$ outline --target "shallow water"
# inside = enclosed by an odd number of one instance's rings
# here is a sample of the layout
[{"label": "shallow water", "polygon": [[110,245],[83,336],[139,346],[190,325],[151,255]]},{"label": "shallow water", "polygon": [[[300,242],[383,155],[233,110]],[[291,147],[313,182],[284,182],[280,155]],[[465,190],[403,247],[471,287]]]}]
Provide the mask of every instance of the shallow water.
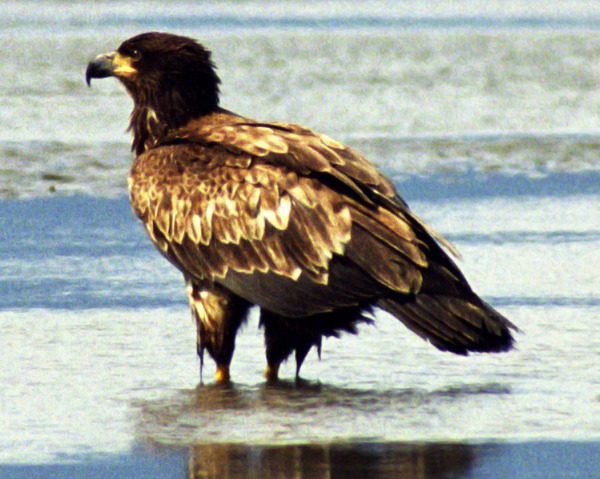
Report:
[{"label": "shallow water", "polygon": [[[350,467],[356,477],[533,477],[591,477],[598,468],[600,428],[600,278],[600,196],[598,60],[599,14],[586,2],[552,2],[533,12],[526,3],[422,2],[381,2],[375,10],[318,2],[308,10],[295,1],[266,12],[254,2],[169,6],[144,1],[133,6],[98,1],[92,9],[68,2],[4,3],[0,6],[2,71],[7,80],[0,83],[0,310],[0,476],[87,477],[286,477],[347,477]],[[195,336],[180,275],[155,252],[131,213],[126,197],[126,178],[131,159],[125,130],[131,104],[115,81],[95,82],[89,90],[82,79],[86,62],[96,54],[116,47],[126,36],[150,29],[166,29],[193,35],[212,47],[223,82],[224,106],[254,118],[295,121],[312,127],[357,147],[389,174],[414,210],[457,245],[463,256],[460,265],[478,292],[524,330],[517,337],[517,349],[509,354],[463,358],[437,352],[384,313],[378,313],[376,327],[362,327],[359,336],[325,341],[322,362],[311,351],[302,372],[307,382],[299,387],[286,381],[274,388],[264,385],[264,344],[254,311],[240,338],[232,369],[234,384],[228,388],[213,386],[210,363],[200,386]],[[282,375],[293,378],[293,364],[285,364]]]},{"label": "shallow water", "polygon": [[258,478],[270,479],[292,477],[319,479],[367,478],[372,479],[437,479],[480,478],[493,479],[518,478],[537,479],[558,478],[587,479],[595,477],[600,466],[598,446],[590,443],[531,442],[514,444],[390,443],[362,443],[311,444],[278,446],[260,446],[233,444],[218,444],[198,445],[185,449],[161,448],[135,448],[127,455],[84,456],[71,456],[68,463],[45,465],[0,465],[0,476],[6,479],[27,477],[104,479],[157,477],[164,478],[182,478],[235,479]]},{"label": "shallow water", "polygon": [[[213,50],[222,80],[223,106],[244,115],[265,120],[284,120],[303,124],[353,145],[389,172],[429,173],[465,170],[519,172],[535,175],[558,171],[598,171],[597,153],[600,129],[599,58],[600,30],[585,24],[585,18],[600,18],[572,6],[572,14],[583,23],[562,29],[557,15],[564,7],[562,1],[537,14],[555,21],[543,26],[523,26],[517,21],[528,13],[505,11],[512,24],[453,27],[449,25],[370,25],[365,9],[348,7],[353,24],[328,28],[315,23],[303,27],[292,23],[303,15],[317,19],[335,14],[319,3],[310,14],[292,1],[289,10],[257,11],[252,24],[237,26],[234,20],[255,4],[246,1],[241,11],[210,4],[206,10],[187,4],[195,22],[181,23],[186,4],[176,9],[155,4],[150,8],[125,6],[107,2],[88,10],[72,3],[38,2],[35,9],[4,2],[0,7],[6,27],[0,35],[3,75],[15,81],[0,82],[0,144],[0,195],[6,197],[34,197],[54,192],[76,192],[115,196],[123,193],[130,161],[129,136],[125,131],[131,103],[115,80],[96,81],[90,90],[82,79],[87,61],[98,53],[114,49],[128,36],[150,29],[177,31],[200,39]],[[418,6],[407,12],[389,1],[385,9],[370,13],[380,20],[418,16]],[[281,18],[289,20],[287,27],[272,28]],[[492,15],[480,5],[474,14]],[[459,10],[454,14],[468,22],[469,18]],[[166,16],[172,20],[165,25],[160,19]],[[224,17],[221,8],[231,15]]]},{"label": "shallow water", "polygon": [[[207,365],[208,383],[199,387],[194,327],[190,321],[181,277],[152,248],[131,214],[126,198],[108,199],[75,196],[1,202],[0,213],[5,235],[1,243],[0,326],[6,346],[0,353],[4,432],[0,452],[3,461],[49,460],[60,453],[115,452],[127,449],[132,440],[177,446],[213,443],[279,444],[304,442],[391,441],[479,442],[546,439],[597,440],[600,430],[600,359],[597,266],[599,262],[598,189],[579,194],[535,194],[544,180],[520,178],[518,191],[506,195],[510,181],[499,182],[500,192],[495,194],[491,181],[487,197],[469,196],[469,183],[481,185],[474,177],[460,176],[459,187],[446,191],[445,197],[411,202],[414,209],[446,233],[464,255],[463,269],[478,291],[525,331],[517,335],[518,349],[508,354],[463,358],[437,352],[384,313],[377,314],[377,327],[363,327],[359,336],[325,341],[322,362],[311,352],[302,372],[308,383],[298,389],[286,381],[279,387],[266,387],[261,375],[264,365],[264,351],[255,313],[241,335],[232,367],[234,385],[229,388],[211,386],[212,365]],[[435,179],[417,179],[400,184],[409,199],[428,186],[435,190]],[[293,378],[293,365],[286,364],[282,376]],[[568,185],[572,175],[562,175],[561,184]]]}]

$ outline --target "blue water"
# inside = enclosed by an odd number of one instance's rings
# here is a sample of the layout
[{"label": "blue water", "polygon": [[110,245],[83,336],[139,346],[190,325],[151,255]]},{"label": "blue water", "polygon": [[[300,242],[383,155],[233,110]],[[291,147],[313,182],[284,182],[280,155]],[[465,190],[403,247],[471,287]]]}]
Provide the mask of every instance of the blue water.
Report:
[{"label": "blue water", "polygon": [[[417,477],[422,478],[597,477],[600,430],[600,161],[600,102],[597,61],[600,56],[600,6],[592,2],[416,2],[284,2],[268,8],[259,2],[159,3],[4,2],[0,7],[0,63],[5,81],[0,83],[0,326],[0,477],[226,477],[349,477]],[[171,30],[196,37],[212,49],[223,81],[223,106],[253,118],[299,122],[358,148],[390,176],[413,209],[456,245],[464,257],[459,264],[477,291],[521,328],[515,352],[460,358],[436,351],[383,313],[377,313],[377,326],[362,328],[359,336],[325,341],[322,361],[310,353],[303,370],[307,383],[300,389],[288,380],[275,389],[264,385],[264,342],[254,312],[242,333],[232,367],[234,386],[225,389],[200,383],[195,337],[181,276],[154,249],[129,208],[125,184],[131,160],[126,126],[131,104],[118,83],[105,80],[88,89],[83,78],[86,62],[96,54],[116,48],[127,36],[151,29]],[[291,380],[294,365],[285,364],[281,375]]]},{"label": "blue water", "polygon": [[340,2],[313,2],[309,5],[301,2],[290,0],[271,5],[266,9],[256,2],[207,2],[200,7],[194,2],[179,2],[175,5],[166,6],[158,2],[146,2],[149,7],[140,2],[135,6],[110,2],[98,2],[93,9],[68,2],[36,2],[38,9],[27,8],[27,2],[5,2],[3,21],[4,27],[39,29],[54,27],[91,30],[129,28],[132,24],[139,28],[243,30],[256,29],[352,29],[413,28],[432,29],[475,28],[479,29],[502,28],[560,28],[597,29],[600,24],[600,8],[592,2],[574,1],[567,5],[558,1],[551,1],[541,4],[530,2],[486,2],[456,0],[442,3],[425,0],[410,2],[378,1],[367,4]]},{"label": "blue water", "polygon": [[215,479],[226,477],[233,479],[252,477],[270,478],[281,477],[281,471],[287,470],[300,475],[294,477],[311,477],[388,479],[397,478],[400,473],[407,479],[468,478],[505,479],[544,479],[551,478],[594,479],[600,469],[600,450],[597,445],[586,443],[531,442],[522,444],[488,444],[484,445],[375,443],[367,444],[315,445],[276,447],[220,446],[181,450],[153,451],[134,449],[130,455],[118,455],[99,458],[87,457],[71,457],[71,464],[51,465],[30,465],[0,466],[0,476],[5,479],[42,477],[48,479],[70,478],[103,479],[160,477],[165,479],[189,477],[190,472],[196,477]]},{"label": "blue water", "polygon": [[[132,278],[115,269],[133,269],[149,256],[160,260],[131,211],[127,197],[103,199],[80,195],[18,201],[4,201],[0,209],[0,254],[4,259],[3,276],[0,280],[0,308],[56,308],[63,309],[156,307],[182,305],[185,301],[177,288],[169,287],[169,283],[176,274],[170,274],[164,282],[154,276],[132,282]],[[536,198],[589,197],[591,203],[600,193],[600,173],[554,174],[535,179],[520,175],[484,175],[471,173],[406,177],[397,185],[405,200],[432,202],[471,202],[476,199],[532,197]],[[583,242],[591,245],[600,239],[596,231],[570,231],[557,225],[555,231],[539,233],[539,243]],[[530,243],[535,240],[536,232],[496,232],[496,242]],[[485,236],[468,233],[454,233],[448,236],[450,240],[469,243],[486,241]],[[594,306],[598,304],[598,297],[588,299]],[[101,267],[103,272],[91,271],[95,267]],[[94,274],[87,278],[84,274],[88,270]],[[40,263],[47,266],[40,270]]]},{"label": "blue water", "polygon": [[[596,173],[563,173],[541,178],[497,174],[484,176],[474,173],[441,176],[405,176],[398,186],[415,210],[446,234],[464,255],[461,266],[481,294],[524,329],[517,337],[517,350],[505,355],[462,358],[439,353],[383,314],[377,314],[377,328],[363,328],[360,335],[325,342],[322,361],[309,354],[304,371],[310,385],[299,390],[284,381],[283,388],[265,389],[263,343],[254,312],[248,327],[242,332],[232,368],[235,382],[232,390],[200,386],[194,345],[195,336],[180,275],[154,250],[131,211],[126,197],[108,198],[74,195],[0,202],[0,266],[4,272],[0,287],[0,327],[7,348],[0,351],[4,428],[0,448],[5,462],[71,461],[94,452],[116,454],[134,441],[182,449],[219,444],[306,444],[350,442],[358,447],[366,441],[412,444],[416,441],[457,444],[546,440],[597,441],[599,431],[598,306],[599,183]],[[284,365],[283,377],[293,377],[292,365]]]}]

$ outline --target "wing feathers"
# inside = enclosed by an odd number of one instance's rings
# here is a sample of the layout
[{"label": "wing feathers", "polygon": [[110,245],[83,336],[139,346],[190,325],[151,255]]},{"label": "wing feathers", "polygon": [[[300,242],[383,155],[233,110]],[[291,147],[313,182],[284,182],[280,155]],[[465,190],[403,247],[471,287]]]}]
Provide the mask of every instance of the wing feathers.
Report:
[{"label": "wing feathers", "polygon": [[330,138],[291,124],[259,124],[224,112],[198,119],[163,139],[160,146],[137,157],[130,176],[130,193],[134,210],[143,221],[156,246],[189,277],[221,283],[240,296],[284,316],[304,316],[326,312],[339,307],[354,307],[375,303],[393,314],[419,335],[441,349],[465,355],[469,351],[499,351],[511,348],[513,325],[476,296],[456,266],[433,239],[443,240],[409,210],[397,194],[391,181],[379,173],[364,157]]},{"label": "wing feathers", "polygon": [[[419,291],[422,281],[421,269],[427,266],[425,253],[408,218],[400,211],[389,212],[386,208],[374,206],[364,191],[381,186],[381,194],[395,195],[394,191],[372,165],[336,142],[295,126],[281,125],[274,128],[241,124],[236,126],[227,125],[203,135],[208,143],[221,142],[258,156],[281,155],[286,151],[285,163],[297,167],[297,171],[283,169],[278,165],[257,161],[248,165],[246,161],[237,162],[230,159],[244,154],[223,153],[213,149],[204,154],[197,143],[194,148],[197,161],[177,163],[173,149],[176,145],[161,147],[169,150],[170,164],[155,165],[154,175],[143,175],[144,180],[159,174],[168,176],[169,169],[183,172],[185,187],[164,185],[161,189],[152,185],[143,199],[146,221],[154,223],[166,241],[183,245],[186,239],[199,246],[189,256],[175,250],[176,260],[188,265],[194,261],[203,264],[194,268],[210,278],[222,278],[230,270],[246,273],[269,270],[290,277],[298,277],[300,270],[319,283],[327,284],[329,265],[334,255],[347,255],[357,265],[379,282],[392,290],[405,293]],[[300,176],[303,170],[326,172],[360,194],[353,199],[322,184],[315,176]],[[131,190],[138,193],[144,190],[140,185]],[[153,154],[153,160],[161,152],[159,147]],[[271,228],[283,232],[279,236]]]},{"label": "wing feathers", "polygon": [[422,267],[426,267],[428,262],[414,231],[402,217],[392,215],[381,207],[374,211],[365,210],[361,208],[352,208],[352,215],[354,222],[375,237],[386,244],[390,248],[409,259],[416,265]]},{"label": "wing feathers", "polygon": [[352,238],[347,247],[346,256],[380,283],[393,291],[404,293],[416,292],[420,290],[422,277],[420,270],[403,256],[398,254],[386,244],[373,236],[367,231],[361,227],[355,227],[352,231]]},{"label": "wing feathers", "polygon": [[474,297],[472,302],[461,298],[440,295],[435,296],[422,293],[407,297],[387,297],[379,301],[378,305],[391,313],[399,319],[410,329],[420,336],[429,341],[440,350],[466,355],[471,351],[478,352],[495,352],[506,351],[512,347],[514,341],[508,329],[517,329],[514,325],[478,298]]}]

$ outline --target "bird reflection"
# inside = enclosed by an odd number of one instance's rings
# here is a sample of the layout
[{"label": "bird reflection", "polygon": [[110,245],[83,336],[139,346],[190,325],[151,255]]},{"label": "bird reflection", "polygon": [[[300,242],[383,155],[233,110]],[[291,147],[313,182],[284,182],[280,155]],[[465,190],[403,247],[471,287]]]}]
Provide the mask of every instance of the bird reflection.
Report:
[{"label": "bird reflection", "polygon": [[449,411],[467,397],[486,395],[510,394],[510,389],[500,384],[479,384],[452,386],[430,391],[415,389],[354,389],[316,383],[300,387],[282,382],[276,386],[266,385],[251,386],[215,384],[182,391],[171,397],[137,402],[136,436],[143,441],[147,440],[170,444],[236,443],[260,444],[335,443],[341,439],[360,442],[371,441],[394,441],[411,435],[413,430],[418,435],[418,424],[429,424],[432,413]]},{"label": "bird reflection", "polygon": [[339,478],[368,479],[435,479],[464,477],[474,462],[475,450],[471,445],[459,444],[366,443],[331,444],[321,445],[251,446],[236,444],[221,444],[199,445],[191,447],[189,451],[189,478],[198,479],[233,479],[250,478],[273,479],[334,479]]},{"label": "bird reflection", "polygon": [[440,479],[462,478],[473,466],[475,457],[482,454],[482,448],[460,443],[400,442],[389,434],[389,430],[407,438],[414,431],[416,418],[426,423],[432,410],[448,410],[469,396],[511,394],[508,387],[497,383],[450,386],[431,391],[415,389],[369,390],[343,388],[317,383],[298,384],[281,382],[275,385],[224,385],[214,384],[180,392],[173,397],[138,402],[137,438],[142,442],[161,448],[169,445],[185,450],[188,458],[188,477],[230,479],[244,478],[279,479],[389,478]]}]

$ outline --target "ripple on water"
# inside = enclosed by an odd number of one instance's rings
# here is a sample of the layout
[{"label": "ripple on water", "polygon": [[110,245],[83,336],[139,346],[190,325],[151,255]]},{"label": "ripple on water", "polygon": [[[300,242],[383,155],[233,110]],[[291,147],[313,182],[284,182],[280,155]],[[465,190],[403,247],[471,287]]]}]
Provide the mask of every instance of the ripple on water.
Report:
[{"label": "ripple on water", "polygon": [[148,401],[136,400],[138,437],[164,444],[200,444],[208,442],[243,442],[252,444],[293,443],[309,441],[396,440],[414,437],[415,430],[421,421],[428,421],[444,408],[472,397],[490,396],[501,397],[512,393],[508,385],[498,383],[454,385],[431,391],[423,389],[366,389],[344,388],[313,382],[296,383],[284,381],[277,385],[237,386],[208,385],[180,392],[174,396]]}]

